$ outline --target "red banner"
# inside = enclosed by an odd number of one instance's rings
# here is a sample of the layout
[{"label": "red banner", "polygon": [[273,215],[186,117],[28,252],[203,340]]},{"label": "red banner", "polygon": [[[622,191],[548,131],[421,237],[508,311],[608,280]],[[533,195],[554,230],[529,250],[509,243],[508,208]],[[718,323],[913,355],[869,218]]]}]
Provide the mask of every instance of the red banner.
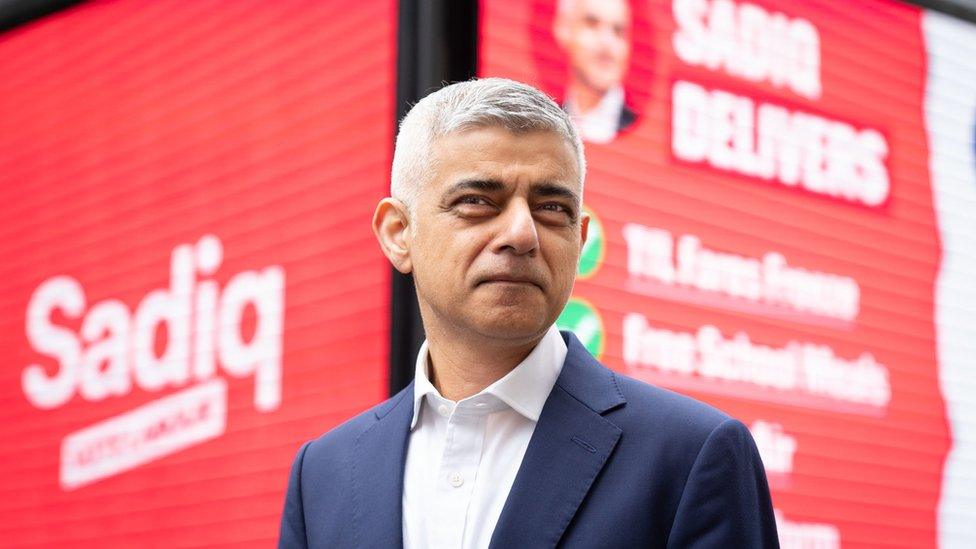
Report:
[{"label": "red banner", "polygon": [[936,545],[936,513],[950,437],[938,381],[933,296],[940,251],[928,169],[929,156],[923,113],[926,61],[918,8],[886,1],[848,3],[705,0],[580,2],[482,2],[480,74],[508,77],[538,85],[562,102],[583,131],[589,165],[584,201],[598,222],[584,251],[573,299],[559,323],[575,330],[608,365],[631,376],[706,400],[750,425],[768,471],[783,547],[923,547]]},{"label": "red banner", "polygon": [[387,392],[389,267],[375,244],[368,222],[377,199],[386,194],[394,124],[395,2],[214,2],[99,2],[83,4],[0,37],[0,292],[0,403],[0,539],[9,546],[93,546],[270,545],[275,541],[289,465],[300,444],[382,399]]}]

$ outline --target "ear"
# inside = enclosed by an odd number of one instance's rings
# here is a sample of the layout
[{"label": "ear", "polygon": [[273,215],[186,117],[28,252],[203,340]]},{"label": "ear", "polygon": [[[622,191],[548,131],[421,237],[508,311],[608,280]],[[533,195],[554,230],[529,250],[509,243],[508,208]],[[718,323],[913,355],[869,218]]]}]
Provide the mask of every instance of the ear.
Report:
[{"label": "ear", "polygon": [[590,214],[583,212],[580,217],[581,229],[580,249],[581,253],[584,245],[585,245],[588,235],[588,228],[590,220]]},{"label": "ear", "polygon": [[399,200],[387,197],[379,202],[375,211],[372,224],[373,230],[383,252],[397,270],[404,274],[408,274],[413,270],[409,252],[409,216],[406,206]]}]

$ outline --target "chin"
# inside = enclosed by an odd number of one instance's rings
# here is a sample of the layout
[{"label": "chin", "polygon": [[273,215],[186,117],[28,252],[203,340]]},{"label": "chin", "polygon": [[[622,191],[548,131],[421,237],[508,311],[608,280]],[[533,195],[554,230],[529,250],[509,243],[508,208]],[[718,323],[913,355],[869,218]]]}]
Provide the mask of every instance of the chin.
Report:
[{"label": "chin", "polygon": [[478,320],[477,330],[484,336],[504,340],[525,340],[537,337],[546,331],[551,323],[547,323],[546,319],[533,315],[523,316],[517,315],[487,315]]},{"label": "chin", "polygon": [[591,81],[595,87],[604,91],[605,92],[614,87],[620,84],[622,80],[621,75],[616,72],[616,70],[610,71],[601,71],[598,73],[592,75]]}]

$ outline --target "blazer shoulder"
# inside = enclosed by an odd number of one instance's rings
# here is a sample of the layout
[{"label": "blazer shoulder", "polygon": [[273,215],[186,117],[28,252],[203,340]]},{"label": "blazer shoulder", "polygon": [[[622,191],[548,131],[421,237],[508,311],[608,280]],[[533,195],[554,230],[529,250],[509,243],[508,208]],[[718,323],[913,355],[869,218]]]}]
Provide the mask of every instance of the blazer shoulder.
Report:
[{"label": "blazer shoulder", "polygon": [[308,442],[308,447],[306,451],[306,459],[310,457],[314,459],[323,457],[328,454],[349,451],[360,436],[366,432],[378,421],[399,404],[409,404],[409,402],[400,403],[408,394],[412,393],[412,384],[396,395],[362,412],[338,425],[316,438]]},{"label": "blazer shoulder", "polygon": [[594,358],[571,332],[562,332],[567,345],[567,356],[557,384],[621,429],[631,438],[654,440],[661,442],[689,442],[700,447],[717,427],[730,419],[728,415],[709,405],[689,397],[635,379],[614,371]]},{"label": "blazer shoulder", "polygon": [[628,105],[624,104],[621,109],[618,121],[618,132],[624,131],[630,128],[637,120],[637,113],[631,108]]},{"label": "blazer shoulder", "polygon": [[658,387],[622,374],[614,372],[614,378],[626,401],[625,405],[611,413],[613,417],[607,416],[612,421],[626,423],[620,427],[645,428],[652,429],[659,433],[701,444],[718,428],[732,418],[727,414],[708,404],[664,388]]}]

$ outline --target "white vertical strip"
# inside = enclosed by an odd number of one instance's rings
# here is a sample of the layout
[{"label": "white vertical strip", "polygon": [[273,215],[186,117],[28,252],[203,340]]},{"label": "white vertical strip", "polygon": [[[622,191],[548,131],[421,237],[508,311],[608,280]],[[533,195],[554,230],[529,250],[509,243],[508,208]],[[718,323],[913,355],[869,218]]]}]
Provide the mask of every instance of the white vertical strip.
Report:
[{"label": "white vertical strip", "polygon": [[942,245],[942,260],[936,284],[936,321],[940,384],[946,404],[952,437],[952,446],[945,466],[938,515],[940,546],[946,548],[976,548],[976,26],[936,12],[924,12],[923,29],[927,46],[928,70],[925,110],[930,149],[930,165],[935,206]]}]

